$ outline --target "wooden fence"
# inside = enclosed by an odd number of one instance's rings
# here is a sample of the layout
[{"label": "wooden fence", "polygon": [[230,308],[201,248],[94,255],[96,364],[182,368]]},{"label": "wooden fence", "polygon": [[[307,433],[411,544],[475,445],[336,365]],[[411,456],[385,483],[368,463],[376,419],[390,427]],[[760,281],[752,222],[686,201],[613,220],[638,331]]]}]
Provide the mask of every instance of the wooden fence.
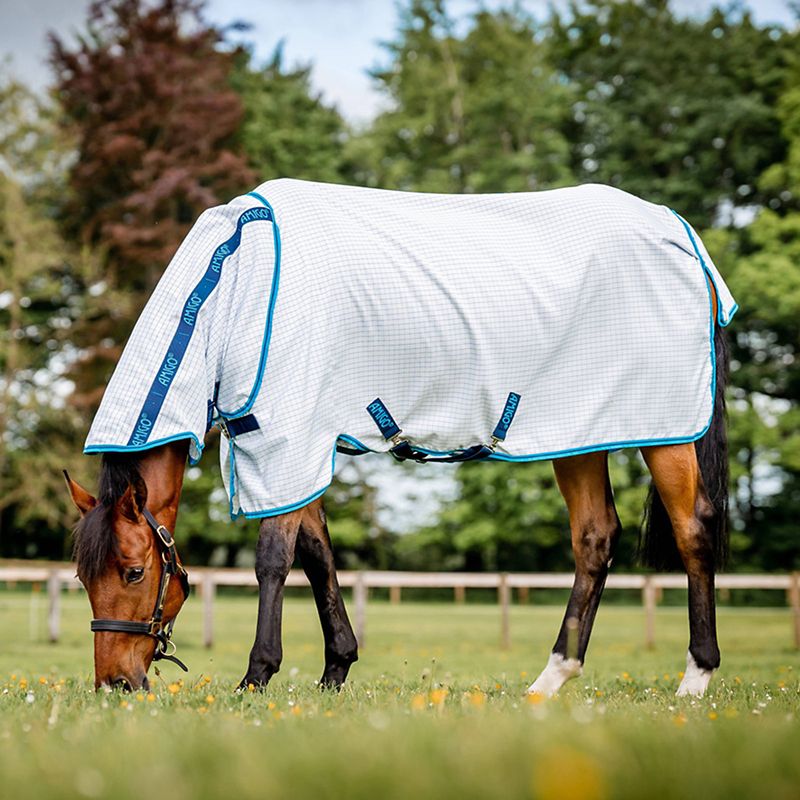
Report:
[{"label": "wooden fence", "polygon": [[[357,637],[362,648],[366,639],[366,624],[369,590],[375,588],[388,589],[391,603],[400,603],[403,588],[453,589],[455,602],[464,602],[466,589],[487,589],[496,591],[498,598],[501,648],[509,648],[511,643],[510,612],[513,590],[517,590],[520,600],[527,600],[532,589],[571,589],[574,575],[565,573],[429,573],[390,571],[339,571],[340,586],[353,590],[352,614]],[[81,587],[72,564],[8,562],[0,565],[0,584],[33,583],[47,586],[49,639],[55,643],[59,638],[61,611],[60,599],[63,587]],[[645,645],[650,648],[655,644],[655,611],[663,589],[687,589],[687,580],[683,574],[611,574],[605,587],[610,590],[624,589],[640,591],[644,613]],[[191,584],[199,588],[203,606],[203,635],[205,647],[213,645],[215,593],[218,586],[257,587],[254,571],[245,569],[192,568],[189,577]],[[718,591],[727,592],[733,589],[760,589],[785,591],[792,614],[794,647],[800,650],[800,571],[789,574],[756,575],[752,574],[722,574],[715,577]],[[302,571],[292,570],[285,585],[292,587],[309,587],[308,580]]]}]

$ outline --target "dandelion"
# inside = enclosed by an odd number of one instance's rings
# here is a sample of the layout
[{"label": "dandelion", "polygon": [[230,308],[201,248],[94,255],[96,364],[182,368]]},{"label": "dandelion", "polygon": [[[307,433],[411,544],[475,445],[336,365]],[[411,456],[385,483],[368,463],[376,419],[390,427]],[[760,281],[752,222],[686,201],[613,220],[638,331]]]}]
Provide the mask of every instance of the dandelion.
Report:
[{"label": "dandelion", "polygon": [[712,710],[708,714],[708,719],[713,721],[719,718],[717,712]]},{"label": "dandelion", "polygon": [[600,800],[607,796],[606,782],[599,763],[589,755],[564,747],[551,750],[542,756],[534,773],[532,784],[533,796],[539,800]]},{"label": "dandelion", "polygon": [[623,680],[628,681],[632,680],[631,679],[631,675],[627,672],[623,672],[621,676]]},{"label": "dandelion", "polygon": [[129,704],[128,701],[123,699],[123,700],[120,701],[120,707],[123,708],[128,708]]},{"label": "dandelion", "polygon": [[292,707],[291,711],[292,715],[297,716],[301,716],[302,714],[302,710],[300,706],[296,705]]},{"label": "dandelion", "polygon": [[271,701],[270,701],[267,706],[268,710],[274,710],[276,707],[276,703]]},{"label": "dandelion", "polygon": [[207,713],[208,709],[206,706],[202,706],[197,709],[197,710],[199,714],[203,714]]},{"label": "dandelion", "polygon": [[411,706],[412,710],[417,711],[423,710],[426,706],[426,698],[424,694],[418,693],[412,697],[411,702]]},{"label": "dandelion", "polygon": [[468,703],[473,707],[480,708],[484,706],[486,702],[486,694],[479,690],[478,691],[468,692],[465,693],[465,697]]},{"label": "dandelion", "polygon": [[179,683],[170,683],[167,688],[170,694],[176,694],[180,691],[181,687]]},{"label": "dandelion", "polygon": [[138,692],[135,697],[136,701],[139,702],[143,702],[145,698],[145,696],[142,692]]},{"label": "dandelion", "polygon": [[46,685],[48,682],[47,678],[44,676],[40,676],[39,681],[40,684],[42,685]]},{"label": "dandelion", "polygon": [[215,700],[215,699],[214,695],[210,694],[206,696],[205,701],[208,705],[214,704]]},{"label": "dandelion", "polygon": [[526,702],[532,706],[536,706],[542,703],[546,699],[544,695],[538,692],[531,692],[526,695]]},{"label": "dandelion", "polygon": [[22,677],[19,681],[19,688],[23,690],[27,689],[28,682],[26,678]]},{"label": "dandelion", "polygon": [[449,693],[448,689],[444,688],[438,688],[430,692],[429,698],[431,703],[435,706],[442,707]]},{"label": "dandelion", "polygon": [[680,713],[673,718],[674,724],[678,727],[682,727],[687,723],[687,718],[684,713]]},{"label": "dandelion", "polygon": [[248,692],[254,692],[255,690],[255,685],[252,683],[248,683],[247,688]]},{"label": "dandelion", "polygon": [[150,692],[149,692],[146,697],[147,702],[152,703],[155,701],[156,697],[154,693]]}]

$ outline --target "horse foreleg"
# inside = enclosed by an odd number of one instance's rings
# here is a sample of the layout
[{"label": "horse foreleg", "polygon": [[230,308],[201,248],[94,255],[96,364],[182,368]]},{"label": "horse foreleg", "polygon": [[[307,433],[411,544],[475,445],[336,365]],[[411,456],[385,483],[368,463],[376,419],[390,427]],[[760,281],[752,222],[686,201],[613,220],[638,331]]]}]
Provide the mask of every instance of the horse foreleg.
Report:
[{"label": "horse foreleg", "polygon": [[554,469],[559,488],[568,506],[572,543],[576,566],[575,579],[562,624],[546,668],[529,688],[529,692],[550,696],[556,693],[568,679],[580,675],[593,624],[620,531],[620,524],[614,504],[608,473],[606,452],[598,452],[553,461]]},{"label": "horse foreleg", "polygon": [[720,654],[716,633],[715,607],[714,544],[710,525],[714,517],[714,509],[705,492],[693,444],[644,448],[642,452],[659,495],[669,517],[678,550],[688,577],[688,594],[690,641],[685,674],[677,692],[679,696],[704,694],[714,670],[720,665]]},{"label": "horse foreleg", "polygon": [[305,507],[297,542],[297,546],[302,565],[311,585],[323,632],[325,647],[325,667],[320,682],[322,686],[338,688],[344,683],[352,663],[357,660],[357,642],[347,615],[337,578],[333,554],[322,501],[318,500]]},{"label": "horse foreleg", "polygon": [[259,587],[259,598],[256,637],[250,655],[248,670],[239,687],[246,688],[251,684],[257,687],[264,687],[279,669],[282,659],[281,624],[284,585],[294,558],[295,546],[303,511],[301,510],[263,520],[260,527],[255,569]]}]

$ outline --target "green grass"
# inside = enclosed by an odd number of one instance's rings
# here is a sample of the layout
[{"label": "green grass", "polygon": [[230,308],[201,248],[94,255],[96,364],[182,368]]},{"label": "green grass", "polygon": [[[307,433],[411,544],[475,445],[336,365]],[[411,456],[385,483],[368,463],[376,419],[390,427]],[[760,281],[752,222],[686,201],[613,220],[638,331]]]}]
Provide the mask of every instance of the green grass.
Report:
[{"label": "green grass", "polygon": [[657,648],[645,651],[641,608],[601,607],[584,677],[572,682],[557,699],[531,703],[523,692],[547,658],[563,609],[538,606],[512,608],[512,649],[500,651],[498,608],[488,605],[370,603],[366,646],[342,693],[321,693],[314,683],[322,668],[322,641],[311,601],[290,599],[285,608],[283,669],[265,693],[233,693],[245,667],[255,622],[255,597],[221,598],[217,603],[215,648],[201,648],[200,601],[191,599],[180,616],[176,637],[181,657],[190,665],[189,677],[167,663],[153,682],[153,695],[94,694],[88,604],[82,595],[65,596],[62,642],[47,644],[44,599],[31,611],[30,594],[0,592],[0,796],[9,798],[112,797],[123,800],[157,792],[175,800],[183,798],[344,797],[364,798],[481,797],[591,798],[614,797],[800,797],[800,658],[791,648],[791,622],[788,610],[721,609],[719,622],[723,664],[706,699],[680,701],[673,696],[684,661],[687,635],[684,609],[660,609],[657,619]]}]

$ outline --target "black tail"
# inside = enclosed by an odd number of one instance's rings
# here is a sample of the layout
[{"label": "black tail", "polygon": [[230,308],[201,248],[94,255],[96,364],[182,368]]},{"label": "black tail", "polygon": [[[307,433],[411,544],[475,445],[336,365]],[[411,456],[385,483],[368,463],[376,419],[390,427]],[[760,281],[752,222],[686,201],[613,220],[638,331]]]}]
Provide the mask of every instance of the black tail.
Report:
[{"label": "black tail", "polygon": [[[714,338],[716,369],[716,384],[714,408],[711,424],[705,435],[695,443],[700,470],[707,495],[714,509],[714,518],[708,523],[713,539],[716,565],[719,569],[725,564],[728,552],[728,453],[725,412],[725,388],[727,384],[729,359],[727,342],[723,329],[716,326]],[[639,555],[643,564],[659,569],[682,569],[682,563],[675,543],[670,520],[655,488],[651,485],[646,503],[640,539]]]}]

